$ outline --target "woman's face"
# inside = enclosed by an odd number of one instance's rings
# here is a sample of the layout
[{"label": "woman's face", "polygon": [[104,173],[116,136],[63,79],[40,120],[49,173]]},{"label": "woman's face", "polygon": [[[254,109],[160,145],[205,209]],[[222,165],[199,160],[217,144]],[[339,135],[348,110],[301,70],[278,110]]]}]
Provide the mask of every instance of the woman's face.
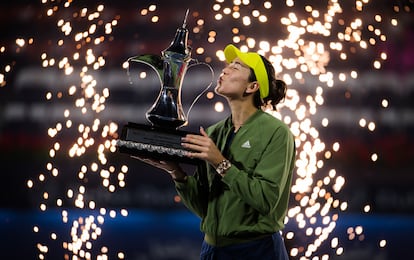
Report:
[{"label": "woman's face", "polygon": [[221,74],[217,81],[217,85],[215,89],[215,92],[220,95],[230,98],[240,98],[244,96],[245,91],[248,86],[250,82],[248,81],[250,73],[250,68],[246,65],[237,57],[223,69]]}]

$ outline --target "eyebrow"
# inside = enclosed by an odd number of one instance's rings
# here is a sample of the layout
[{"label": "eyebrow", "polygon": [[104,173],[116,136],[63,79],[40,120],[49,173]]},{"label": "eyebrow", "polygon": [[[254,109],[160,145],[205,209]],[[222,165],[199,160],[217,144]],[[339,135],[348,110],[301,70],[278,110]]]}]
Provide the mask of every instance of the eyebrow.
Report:
[{"label": "eyebrow", "polygon": [[237,64],[241,66],[242,67],[247,68],[251,68],[246,65],[241,63],[242,62],[236,61],[232,61],[231,63]]}]

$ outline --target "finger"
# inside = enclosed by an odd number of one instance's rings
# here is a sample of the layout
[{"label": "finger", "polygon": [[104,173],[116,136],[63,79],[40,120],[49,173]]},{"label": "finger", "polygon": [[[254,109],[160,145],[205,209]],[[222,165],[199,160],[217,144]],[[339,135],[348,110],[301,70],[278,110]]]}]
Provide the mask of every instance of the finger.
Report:
[{"label": "finger", "polygon": [[197,134],[187,134],[186,136],[181,139],[184,141],[195,140],[199,140],[205,137],[202,136]]},{"label": "finger", "polygon": [[187,135],[186,137],[182,139],[183,142],[188,143],[195,144],[200,146],[204,146],[208,144],[209,140],[209,139],[203,136],[199,135]]},{"label": "finger", "polygon": [[187,151],[186,156],[190,158],[204,159],[207,157],[203,154],[205,153],[190,152],[188,152]]},{"label": "finger", "polygon": [[189,149],[193,151],[199,152],[203,152],[205,151],[205,147],[202,146],[197,144],[191,143],[182,143],[181,145],[184,147]]},{"label": "finger", "polygon": [[210,137],[208,135],[202,126],[200,126],[200,131],[201,135],[205,137]]}]

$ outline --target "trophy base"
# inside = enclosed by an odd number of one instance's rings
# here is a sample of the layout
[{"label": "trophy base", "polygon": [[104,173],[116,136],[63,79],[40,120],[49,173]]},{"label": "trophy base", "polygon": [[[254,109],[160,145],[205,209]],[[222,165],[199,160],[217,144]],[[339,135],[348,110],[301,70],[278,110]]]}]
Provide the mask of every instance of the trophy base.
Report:
[{"label": "trophy base", "polygon": [[169,129],[147,125],[132,123],[130,122],[123,127],[120,138],[116,144],[119,152],[131,155],[132,156],[141,156],[149,158],[168,161],[175,161],[181,163],[194,164],[198,164],[202,161],[194,158],[190,158],[185,155],[188,150],[181,146],[181,138],[191,132],[173,129]]}]

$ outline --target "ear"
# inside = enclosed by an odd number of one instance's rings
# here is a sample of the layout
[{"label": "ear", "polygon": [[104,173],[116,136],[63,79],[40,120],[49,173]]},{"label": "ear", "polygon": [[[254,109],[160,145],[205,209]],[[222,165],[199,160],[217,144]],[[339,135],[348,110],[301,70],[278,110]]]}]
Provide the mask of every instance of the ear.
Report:
[{"label": "ear", "polygon": [[256,81],[252,82],[251,81],[247,87],[245,92],[248,93],[253,93],[257,91],[259,91],[259,83]]}]

